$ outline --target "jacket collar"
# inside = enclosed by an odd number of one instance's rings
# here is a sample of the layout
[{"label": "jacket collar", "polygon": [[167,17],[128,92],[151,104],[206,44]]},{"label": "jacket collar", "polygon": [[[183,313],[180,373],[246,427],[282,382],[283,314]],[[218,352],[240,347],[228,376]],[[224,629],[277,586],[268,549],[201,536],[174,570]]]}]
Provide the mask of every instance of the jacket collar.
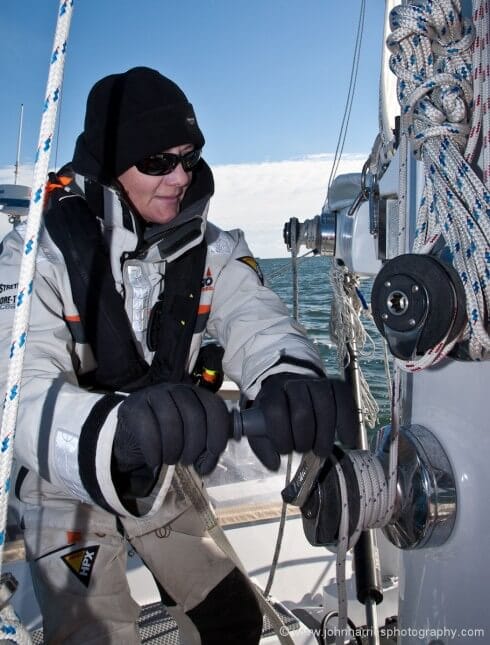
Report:
[{"label": "jacket collar", "polygon": [[[156,225],[142,227],[140,217],[132,213],[117,190],[112,187],[100,186],[102,192],[99,211],[103,208],[103,212],[97,212],[98,216],[103,223],[104,235],[113,256],[113,252],[119,253],[119,258],[124,253],[126,258],[133,258],[149,262],[157,262],[163,260],[171,262],[199,244],[203,239],[206,228],[209,205],[211,194],[207,195],[185,206],[176,219],[168,224]],[[86,178],[76,173],[73,188],[75,192],[85,193]]]}]

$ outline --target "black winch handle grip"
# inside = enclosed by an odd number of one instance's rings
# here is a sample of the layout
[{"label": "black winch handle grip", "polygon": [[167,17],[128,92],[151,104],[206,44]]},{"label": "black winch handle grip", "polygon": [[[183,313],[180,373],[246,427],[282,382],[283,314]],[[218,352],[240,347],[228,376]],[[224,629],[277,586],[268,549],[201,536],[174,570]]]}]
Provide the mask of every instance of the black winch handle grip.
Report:
[{"label": "black winch handle grip", "polygon": [[239,411],[238,409],[234,409],[232,414],[233,418],[232,429],[232,439],[239,441],[243,436],[252,437],[262,437],[266,435],[266,425],[265,418],[261,409],[257,407]]}]

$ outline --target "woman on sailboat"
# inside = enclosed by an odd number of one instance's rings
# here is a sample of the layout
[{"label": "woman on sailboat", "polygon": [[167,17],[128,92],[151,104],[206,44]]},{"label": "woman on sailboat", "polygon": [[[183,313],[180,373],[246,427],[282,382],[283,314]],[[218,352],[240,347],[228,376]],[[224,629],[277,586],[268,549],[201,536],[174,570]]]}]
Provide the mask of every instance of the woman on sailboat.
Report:
[{"label": "woman on sailboat", "polygon": [[[15,488],[34,585],[43,616],[45,643],[138,643],[138,605],[131,597],[125,574],[127,541],[153,573],[164,603],[185,634],[194,634],[195,642],[255,644],[259,641],[263,618],[247,579],[212,541],[180,483],[174,464],[192,465],[195,478],[212,472],[230,437],[230,416],[222,398],[191,380],[205,332],[223,347],[223,372],[239,385],[244,399],[263,410],[265,435],[248,440],[258,459],[270,469],[278,469],[281,454],[312,451],[326,457],[332,449],[338,411],[336,401],[343,385],[327,379],[318,353],[276,295],[264,286],[260,270],[239,230],[225,232],[207,221],[208,204],[213,192],[213,176],[201,155],[204,139],[191,104],[177,85],[154,70],[140,67],[102,78],[89,93],[84,130],[77,141],[72,162],[51,179],[35,280],[16,441],[17,474]],[[4,286],[16,285],[22,247],[20,228],[5,238],[0,261]],[[15,305],[0,310],[0,335],[5,354]]]}]

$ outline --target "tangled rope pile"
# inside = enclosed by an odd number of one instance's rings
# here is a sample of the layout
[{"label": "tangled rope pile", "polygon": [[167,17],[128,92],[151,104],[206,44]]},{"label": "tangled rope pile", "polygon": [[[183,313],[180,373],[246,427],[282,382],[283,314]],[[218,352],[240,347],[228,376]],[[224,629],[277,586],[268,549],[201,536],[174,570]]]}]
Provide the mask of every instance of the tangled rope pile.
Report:
[{"label": "tangled rope pile", "polygon": [[[368,340],[374,348],[374,342],[367,332],[361,320],[361,314],[368,315],[368,308],[366,303],[362,301],[359,286],[359,278],[345,267],[334,263],[331,270],[332,304],[330,324],[330,334],[337,347],[337,357],[339,369],[343,372],[350,360],[349,356],[348,345],[354,345],[362,356],[368,356],[364,349]],[[361,401],[359,402],[363,415],[363,419],[370,428],[374,428],[378,417],[379,407],[372,393],[362,370],[359,370]]]},{"label": "tangled rope pile", "polygon": [[[480,141],[483,146],[483,175],[486,183],[490,179],[488,57],[488,0],[474,0],[475,23],[462,16],[460,2],[453,0],[428,0],[422,5],[412,4],[396,7],[390,15],[392,32],[386,43],[391,51],[390,66],[398,79],[398,97],[402,111],[402,118],[415,155],[424,165],[426,181],[419,210],[413,252],[429,253],[442,235],[451,254],[453,263],[465,288],[468,323],[461,340],[468,341],[469,356],[474,360],[482,360],[490,356],[490,336],[487,329],[490,300],[490,193],[471,164],[476,159]],[[406,369],[414,371],[436,363],[451,351],[454,343],[448,344],[444,340],[423,357],[405,364]]]}]

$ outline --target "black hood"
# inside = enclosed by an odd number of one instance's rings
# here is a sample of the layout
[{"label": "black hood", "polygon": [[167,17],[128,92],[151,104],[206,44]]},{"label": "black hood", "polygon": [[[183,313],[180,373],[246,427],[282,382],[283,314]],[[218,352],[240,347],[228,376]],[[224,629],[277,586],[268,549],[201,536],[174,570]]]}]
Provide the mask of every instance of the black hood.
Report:
[{"label": "black hood", "polygon": [[[139,215],[128,201],[117,180],[123,172],[145,157],[179,145],[188,144],[201,149],[205,141],[192,107],[183,91],[172,81],[155,70],[145,67],[135,67],[121,74],[114,74],[103,78],[94,85],[88,96],[84,126],[84,130],[77,139],[72,164],[73,170],[88,179],[116,190],[135,215]],[[148,224],[139,216],[136,223],[140,244],[145,245],[147,239],[171,230],[175,232],[175,236],[188,234],[181,227],[188,228],[191,220],[195,219],[194,227],[205,221],[202,215],[206,205],[214,191],[214,182],[211,170],[202,158],[192,172],[192,181],[185,194],[180,213],[172,222],[162,225]]]}]

